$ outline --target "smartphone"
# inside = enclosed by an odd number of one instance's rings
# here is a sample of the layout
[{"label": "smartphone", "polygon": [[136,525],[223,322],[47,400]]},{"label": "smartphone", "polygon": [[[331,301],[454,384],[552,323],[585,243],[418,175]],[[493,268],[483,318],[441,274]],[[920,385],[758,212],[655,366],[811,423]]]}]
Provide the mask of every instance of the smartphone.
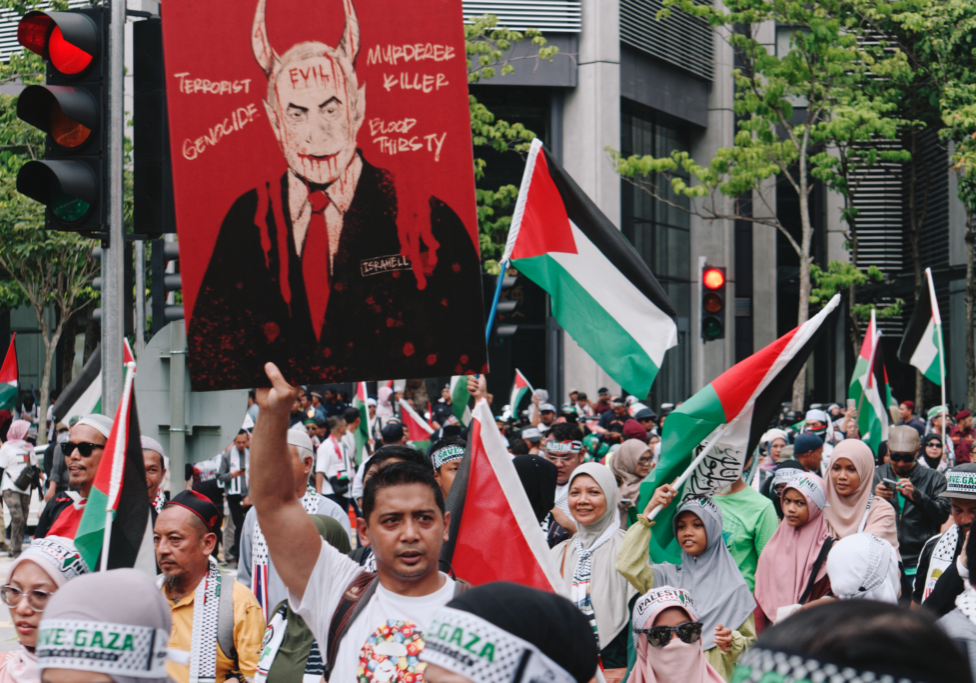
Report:
[{"label": "smartphone", "polygon": [[855,400],[850,398],[848,398],[846,402],[847,408],[849,410],[853,410],[855,407]]},{"label": "smartphone", "polygon": [[885,478],[882,480],[888,490],[895,491],[897,488],[898,482],[890,479]]}]

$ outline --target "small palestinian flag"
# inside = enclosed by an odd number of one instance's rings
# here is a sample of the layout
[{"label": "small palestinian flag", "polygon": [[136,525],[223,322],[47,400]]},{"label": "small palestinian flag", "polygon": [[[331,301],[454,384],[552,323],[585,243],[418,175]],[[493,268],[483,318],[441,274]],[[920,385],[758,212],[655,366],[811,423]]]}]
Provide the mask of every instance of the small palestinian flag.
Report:
[{"label": "small palestinian flag", "polygon": [[355,449],[354,458],[355,464],[357,468],[364,458],[370,433],[369,414],[367,399],[368,396],[365,382],[357,382],[356,387],[356,393],[353,400],[353,407],[358,410],[360,417],[359,427],[354,434],[355,440]]},{"label": "small palestinian flag", "polygon": [[[643,511],[657,487],[673,482],[688,469],[700,452],[703,443],[723,432],[709,453],[686,481],[677,498],[681,500],[690,495],[711,495],[738,480],[748,457],[753,453],[770,422],[780,409],[783,396],[788,393],[824,330],[824,323],[838,308],[841,295],[835,295],[817,315],[756,353],[733,366],[669,414],[663,438],[660,463],[653,471],[654,479],[641,484],[638,509]],[[678,504],[671,504],[657,515],[650,545],[651,556],[655,562],[680,562],[680,552],[673,535],[672,520]]]},{"label": "small palestinian flag", "polygon": [[677,344],[676,313],[667,295],[637,251],[536,139],[532,142],[502,262],[508,262],[550,294],[553,315],[578,344],[616,381],[632,394],[646,397],[668,350]]},{"label": "small palestinian flag", "polygon": [[107,442],[75,536],[75,545],[88,566],[93,569],[100,567],[99,558],[107,547],[107,569],[137,566],[137,561],[153,557],[150,506],[147,494],[139,425],[133,388],[134,369],[130,369],[126,377],[122,398],[114,417],[114,425]]},{"label": "small palestinian flag", "polygon": [[534,390],[531,385],[522,373],[516,367],[516,372],[509,403],[512,416],[517,419],[519,414],[518,410],[524,398]]},{"label": "small palestinian flag", "polygon": [[452,402],[451,405],[454,416],[462,427],[469,425],[471,420],[471,411],[469,405],[471,396],[467,389],[467,385],[468,375],[452,376],[449,387]]},{"label": "small palestinian flag", "polygon": [[18,397],[18,363],[15,343],[16,333],[14,333],[11,338],[7,353],[0,371],[0,409],[6,409],[12,412],[17,409]]},{"label": "small palestinian flag", "polygon": [[898,354],[899,360],[914,366],[928,379],[936,385],[941,385],[944,374],[942,323],[930,267],[925,270],[928,288],[918,300],[910,321],[906,328]]},{"label": "small palestinian flag", "polygon": [[881,341],[881,331],[877,328],[875,312],[873,309],[871,320],[865,335],[861,350],[856,363],[849,389],[849,398],[853,399],[858,413],[858,427],[861,439],[877,453],[880,443],[888,440],[889,424],[889,414],[887,408],[893,401],[885,369]]},{"label": "small palestinian flag", "polygon": [[[447,561],[457,575],[475,585],[498,581],[509,581],[564,595],[566,589],[512,461],[486,401],[481,399],[475,406],[469,434],[467,450],[446,502],[451,518],[449,541],[442,546],[441,561]],[[499,548],[504,548],[504,561],[498,561]]]},{"label": "small palestinian flag", "polygon": [[431,436],[434,430],[414,409],[412,405],[402,398],[398,401],[401,409],[401,417],[403,425],[407,433],[407,440],[413,442],[415,448],[422,450],[426,450],[431,444]]}]

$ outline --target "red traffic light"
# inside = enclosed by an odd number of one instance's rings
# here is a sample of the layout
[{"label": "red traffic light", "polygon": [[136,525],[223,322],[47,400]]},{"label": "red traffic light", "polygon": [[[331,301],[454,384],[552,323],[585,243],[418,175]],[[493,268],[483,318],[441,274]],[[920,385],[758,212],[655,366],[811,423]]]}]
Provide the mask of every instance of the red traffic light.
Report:
[{"label": "red traffic light", "polygon": [[721,287],[725,284],[725,275],[719,268],[709,268],[703,272],[703,285],[709,289],[717,289]]},{"label": "red traffic light", "polygon": [[49,61],[55,70],[65,75],[74,76],[82,73],[90,66],[99,47],[97,26],[90,18],[82,14],[66,12],[49,12],[33,11],[26,14],[18,25],[17,37],[18,43]]}]

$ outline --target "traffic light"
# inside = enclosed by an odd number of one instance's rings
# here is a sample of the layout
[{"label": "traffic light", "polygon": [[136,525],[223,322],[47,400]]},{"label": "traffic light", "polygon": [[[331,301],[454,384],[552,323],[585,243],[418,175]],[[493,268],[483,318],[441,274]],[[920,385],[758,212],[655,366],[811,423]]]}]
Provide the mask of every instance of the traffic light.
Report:
[{"label": "traffic light", "polygon": [[152,326],[153,334],[157,333],[167,324],[174,321],[184,319],[184,310],[182,305],[175,305],[167,302],[169,292],[180,292],[182,285],[180,273],[166,273],[168,262],[177,262],[179,255],[178,242],[155,240],[152,243]]},{"label": "traffic light", "polygon": [[702,270],[701,282],[702,286],[701,313],[701,336],[704,341],[723,339],[725,335],[726,295],[726,268],[711,266],[706,264]]},{"label": "traffic light", "polygon": [[17,37],[19,44],[41,56],[47,63],[46,85],[29,85],[20,94],[17,105],[17,117],[47,133],[45,159],[28,161],[19,171],[16,186],[18,191],[46,206],[46,225],[48,229],[85,232],[100,231],[105,222],[104,214],[105,168],[102,157],[107,145],[107,117],[103,82],[105,71],[106,19],[104,7],[56,12],[30,11],[18,23]]}]

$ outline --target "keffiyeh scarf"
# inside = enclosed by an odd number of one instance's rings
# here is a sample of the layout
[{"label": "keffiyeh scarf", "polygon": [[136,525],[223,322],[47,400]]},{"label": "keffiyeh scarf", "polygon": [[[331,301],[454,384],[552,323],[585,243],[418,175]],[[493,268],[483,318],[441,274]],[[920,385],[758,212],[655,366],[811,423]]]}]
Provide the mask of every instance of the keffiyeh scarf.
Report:
[{"label": "keffiyeh scarf", "polygon": [[574,570],[571,596],[573,601],[580,610],[589,621],[595,636],[598,640],[598,632],[595,615],[590,596],[590,590],[592,566],[591,559],[593,554],[598,548],[611,539],[620,527],[610,525],[590,548],[584,550],[579,535],[575,535],[575,541],[578,560]]},{"label": "keffiyeh scarf", "polygon": [[[264,613],[266,622],[270,616],[268,611],[275,606],[268,604],[268,573],[269,555],[266,541],[257,519],[255,519],[252,541],[252,589]],[[309,486],[301,501],[303,507],[308,514],[317,514],[319,502],[316,490]]]},{"label": "keffiyeh scarf", "polygon": [[157,493],[152,503],[153,507],[157,513],[161,513],[164,503],[165,505],[165,497],[162,489],[157,489]]},{"label": "keffiyeh scarf", "polygon": [[[214,559],[210,557],[208,573],[198,585],[194,595],[194,607],[190,658],[189,683],[215,683],[220,594],[223,577]],[[157,586],[162,589],[164,574],[157,577]],[[228,586],[233,587],[233,581],[228,581]]]}]

